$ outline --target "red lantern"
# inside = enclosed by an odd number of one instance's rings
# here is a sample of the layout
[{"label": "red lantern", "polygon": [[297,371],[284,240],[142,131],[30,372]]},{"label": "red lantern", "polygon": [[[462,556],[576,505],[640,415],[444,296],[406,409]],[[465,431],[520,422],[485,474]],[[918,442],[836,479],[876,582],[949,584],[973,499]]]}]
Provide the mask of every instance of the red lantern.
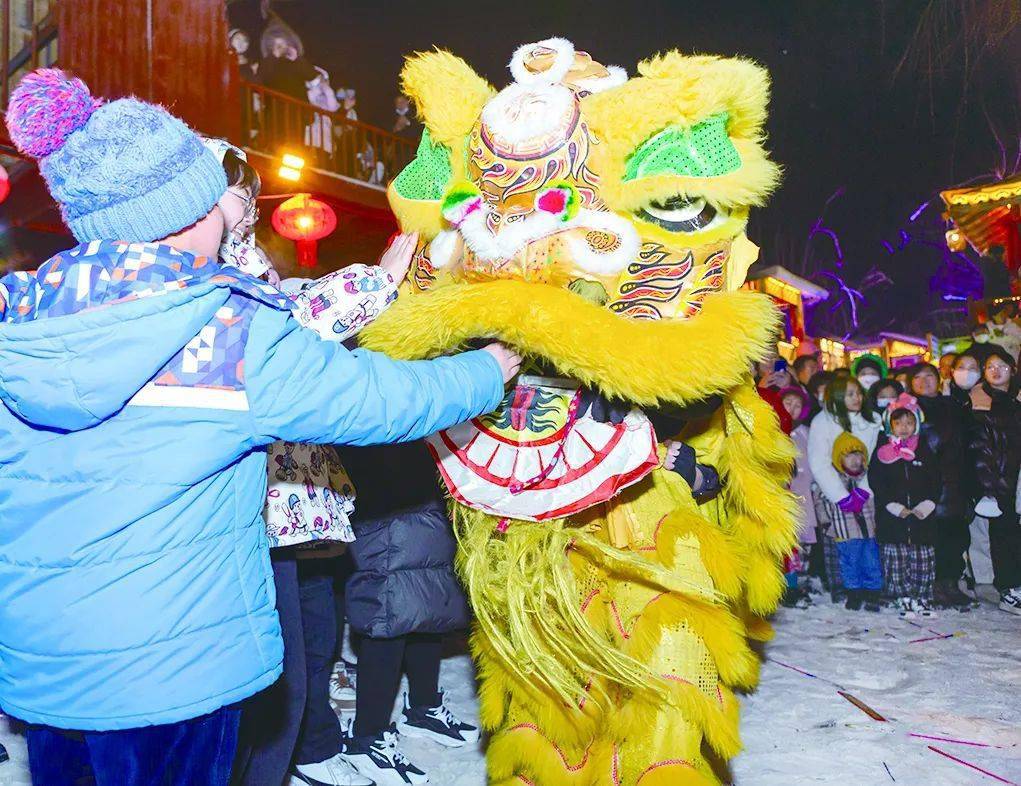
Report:
[{"label": "red lantern", "polygon": [[272,226],[277,233],[286,238],[296,242],[298,266],[309,268],[315,267],[317,263],[317,241],[327,236],[335,230],[337,223],[337,218],[334,211],[329,205],[306,194],[300,194],[290,198],[278,206],[272,215]]},{"label": "red lantern", "polygon": [[8,174],[2,165],[0,165],[0,203],[3,203],[9,194],[11,189],[9,178]]}]

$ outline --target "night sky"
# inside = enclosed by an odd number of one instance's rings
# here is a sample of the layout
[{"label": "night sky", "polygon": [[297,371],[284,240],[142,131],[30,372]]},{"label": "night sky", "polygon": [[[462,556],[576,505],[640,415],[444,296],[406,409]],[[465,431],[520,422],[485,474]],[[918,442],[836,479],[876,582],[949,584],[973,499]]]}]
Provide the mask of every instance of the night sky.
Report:
[{"label": "night sky", "polygon": [[[966,33],[984,11],[999,4],[974,0],[823,1],[819,0],[588,2],[517,0],[505,3],[435,2],[408,3],[325,0],[282,0],[273,6],[303,37],[309,59],[330,71],[333,84],[358,90],[360,119],[388,127],[403,54],[440,45],[461,56],[498,88],[510,80],[505,65],[516,45],[560,34],[601,62],[621,65],[633,73],[636,62],[662,49],[749,56],[769,68],[773,81],[768,147],[786,171],[783,185],[766,208],[753,213],[748,234],[761,246],[764,264],[781,263],[801,273],[806,234],[830,195],[843,188],[826,213],[827,223],[840,234],[849,282],[856,285],[875,266],[893,282],[874,289],[862,328],[918,328],[918,318],[943,302],[929,291],[929,279],[944,261],[940,251],[914,241],[893,256],[883,249],[882,240],[898,245],[898,233],[917,206],[943,189],[1001,165],[1001,150],[990,128],[995,127],[1006,148],[1007,170],[1013,169],[1018,151],[1021,56],[1021,27],[994,45],[981,33],[968,44]],[[910,228],[912,237],[940,237],[938,199]],[[928,7],[927,29],[945,30],[940,46],[909,45]],[[821,237],[812,247],[806,274],[831,267],[830,247]],[[895,77],[894,72],[907,51],[910,55]]]}]

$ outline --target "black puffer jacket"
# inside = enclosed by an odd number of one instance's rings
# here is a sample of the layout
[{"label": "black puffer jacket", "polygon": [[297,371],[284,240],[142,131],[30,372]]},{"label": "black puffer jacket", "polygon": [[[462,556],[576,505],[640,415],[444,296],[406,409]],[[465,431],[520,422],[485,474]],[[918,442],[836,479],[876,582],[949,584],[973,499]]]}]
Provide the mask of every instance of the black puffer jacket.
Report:
[{"label": "black puffer jacket", "polygon": [[887,465],[879,459],[879,450],[888,440],[883,436],[870,463],[868,474],[869,484],[875,495],[876,523],[876,537],[879,542],[895,544],[934,545],[936,537],[935,511],[923,520],[912,515],[901,519],[886,509],[888,503],[898,503],[910,509],[927,500],[935,503],[942,486],[938,461],[924,438],[920,438],[914,461],[899,460]]},{"label": "black puffer jacket", "polygon": [[340,449],[341,457],[357,491],[356,508],[352,521],[357,540],[349,546],[355,569],[347,584],[345,597],[348,620],[354,630],[374,638],[390,638],[415,632],[444,633],[468,627],[469,615],[467,601],[454,572],[453,562],[456,545],[438,485],[436,467],[424,443]]},{"label": "black puffer jacket", "polygon": [[966,411],[950,397],[919,397],[918,401],[925,419],[920,436],[934,456],[939,467],[942,486],[936,503],[937,507],[933,516],[940,519],[961,518],[965,515],[967,492],[961,481],[966,445]]},{"label": "black puffer jacket", "polygon": [[1021,403],[1017,399],[1018,392],[1015,386],[1008,392],[999,391],[982,382],[982,388],[992,401],[987,410],[974,405],[971,411],[971,428],[969,458],[973,462],[977,497],[992,496],[1003,504],[1014,505],[1019,473],[1021,469]]}]

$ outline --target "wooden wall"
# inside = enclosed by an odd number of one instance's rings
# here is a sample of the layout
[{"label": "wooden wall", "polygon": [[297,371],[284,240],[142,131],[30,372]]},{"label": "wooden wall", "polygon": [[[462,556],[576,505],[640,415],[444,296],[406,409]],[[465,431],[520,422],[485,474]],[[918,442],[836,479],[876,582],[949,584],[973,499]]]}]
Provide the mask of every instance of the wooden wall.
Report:
[{"label": "wooden wall", "polygon": [[227,45],[228,26],[225,0],[62,0],[58,3],[59,65],[82,77],[96,95],[111,98],[133,95],[165,106],[202,133],[240,141],[240,103],[236,65]]}]

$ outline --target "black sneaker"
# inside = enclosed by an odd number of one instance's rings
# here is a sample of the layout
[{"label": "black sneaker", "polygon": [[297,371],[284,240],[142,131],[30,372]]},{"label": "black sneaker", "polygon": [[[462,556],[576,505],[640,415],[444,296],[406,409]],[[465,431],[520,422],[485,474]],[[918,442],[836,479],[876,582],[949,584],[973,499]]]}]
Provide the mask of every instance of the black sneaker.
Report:
[{"label": "black sneaker", "polygon": [[410,762],[397,747],[397,731],[393,725],[378,737],[350,737],[345,739],[343,757],[362,775],[371,779],[379,786],[409,786],[429,783],[429,779],[425,772]]},{"label": "black sneaker", "polygon": [[429,739],[447,747],[460,747],[478,742],[480,735],[479,728],[458,719],[444,703],[444,693],[440,691],[440,704],[434,707],[409,707],[407,694],[404,695],[404,706],[402,719],[398,726],[400,733],[410,737],[419,737]]},{"label": "black sneaker", "polygon": [[848,590],[845,604],[845,608],[849,610],[856,611],[862,608],[863,601],[862,590]]},{"label": "black sneaker", "polygon": [[864,609],[869,612],[878,613],[881,611],[881,601],[880,592],[876,590],[869,590],[864,592]]}]

